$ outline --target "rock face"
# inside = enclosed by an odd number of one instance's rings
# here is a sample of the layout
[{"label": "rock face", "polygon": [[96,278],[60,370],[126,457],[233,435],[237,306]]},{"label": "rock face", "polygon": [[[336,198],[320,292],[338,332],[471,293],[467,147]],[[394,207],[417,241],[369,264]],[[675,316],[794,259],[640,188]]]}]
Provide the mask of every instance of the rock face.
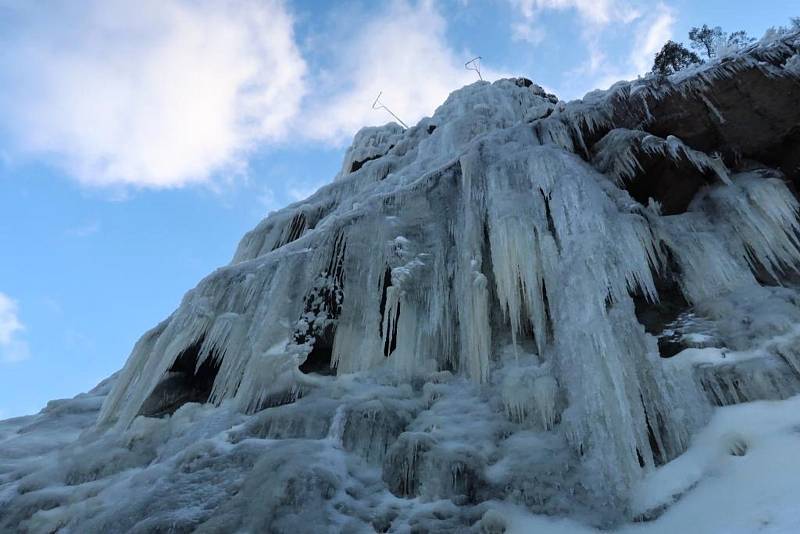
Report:
[{"label": "rock face", "polygon": [[[306,200],[271,215],[243,238],[231,264],[214,272],[186,295],[177,311],[139,340],[123,370],[90,394],[52,404],[39,415],[0,423],[0,528],[36,532],[266,531],[275,532],[495,531],[507,527],[496,507],[510,505],[606,527],[663,512],[664,504],[637,506],[630,493],[659,467],[681,455],[718,405],[784,398],[800,392],[800,293],[791,283],[800,258],[795,190],[800,178],[800,38],[796,33],[670,78],[625,82],[565,104],[526,79],[478,82],[453,93],[434,115],[406,131],[394,124],[359,132],[336,179]],[[700,348],[711,358],[689,357]]]}]

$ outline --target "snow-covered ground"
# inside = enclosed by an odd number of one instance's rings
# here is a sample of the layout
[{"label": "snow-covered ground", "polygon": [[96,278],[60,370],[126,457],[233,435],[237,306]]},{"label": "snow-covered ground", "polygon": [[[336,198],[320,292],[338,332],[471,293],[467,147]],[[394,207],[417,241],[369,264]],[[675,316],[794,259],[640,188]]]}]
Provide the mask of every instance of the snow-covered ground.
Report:
[{"label": "snow-covered ground", "polygon": [[[646,476],[632,491],[633,510],[645,514],[666,509],[657,519],[617,528],[612,531],[628,534],[720,533],[731,534],[788,534],[800,531],[800,490],[797,485],[800,468],[797,453],[800,442],[800,396],[781,401],[760,401],[718,409],[708,426],[693,438],[692,444],[684,454]],[[603,532],[574,521],[533,516],[523,508],[501,505],[496,508],[498,515],[508,527],[507,534],[526,534],[537,532],[582,534]]]}]

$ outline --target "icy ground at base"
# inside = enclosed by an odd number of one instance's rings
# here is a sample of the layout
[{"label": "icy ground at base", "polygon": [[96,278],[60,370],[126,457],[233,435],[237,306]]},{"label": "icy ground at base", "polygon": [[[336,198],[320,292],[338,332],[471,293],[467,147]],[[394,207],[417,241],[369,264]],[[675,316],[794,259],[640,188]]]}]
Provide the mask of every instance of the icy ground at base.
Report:
[{"label": "icy ground at base", "polygon": [[800,391],[800,224],[798,220],[800,76],[796,71],[800,35],[793,33],[669,79],[645,78],[565,104],[524,78],[476,83],[453,93],[434,115],[406,130],[392,124],[359,132],[336,179],[306,200],[272,214],[242,239],[232,263],[213,272],[185,296],[177,311],[139,339],[123,370],[88,394],[51,404],[39,415],[0,422],[0,530],[28,532],[510,532],[609,529],[634,532],[778,532],[796,528],[791,481],[797,474],[788,454],[798,445],[797,396]]},{"label": "icy ground at base", "polygon": [[[670,506],[665,513],[653,521],[620,527],[611,531],[626,534],[720,533],[731,534],[788,534],[800,531],[800,509],[797,505],[800,494],[796,482],[800,473],[797,451],[800,444],[800,396],[781,401],[762,401],[720,408],[707,428],[698,434],[685,454],[646,476],[633,491],[635,508],[650,510]],[[499,506],[498,511],[504,519],[508,534],[527,534],[535,532],[588,534],[602,532],[577,522],[532,516],[520,507]]]},{"label": "icy ground at base", "polygon": [[[274,447],[278,449],[293,425],[278,417],[266,428],[260,417],[235,415],[226,409],[187,403],[169,419],[151,422],[152,427],[132,428],[124,439],[102,441],[102,446],[83,451],[83,456],[65,456],[80,431],[92,428],[102,402],[114,379],[72,400],[55,401],[41,414],[0,422],[1,473],[13,468],[34,474],[15,485],[0,477],[0,503],[21,486],[32,492],[48,492],[53,500],[72,492],[79,481],[65,478],[65,473],[77,474],[82,468],[106,470],[104,482],[96,482],[83,503],[42,511],[21,526],[29,532],[49,532],[54,525],[69,524],[68,517],[95,509],[96,519],[77,528],[64,528],[64,532],[116,531],[114,525],[126,523],[117,504],[121,500],[147,507],[146,518],[130,531],[146,532],[189,521],[203,514],[202,506],[225,497],[226,493],[246,487],[241,480],[253,462]],[[800,396],[781,401],[762,401],[719,408],[707,427],[696,436],[686,453],[647,475],[634,490],[634,509],[651,510],[671,504],[664,514],[652,521],[601,531],[571,519],[533,515],[523,506],[491,500],[475,512],[476,532],[505,532],[509,534],[618,532],[628,534],[709,533],[747,534],[754,532],[780,534],[798,532],[800,525],[797,451],[800,446]],[[306,477],[318,462],[333,478],[345,476],[346,452],[324,427],[301,431],[317,436],[312,454],[289,461],[288,466],[261,476],[285,476],[288,469]],[[417,517],[418,526],[427,514],[445,516],[452,503],[446,500],[404,502],[390,494],[358,496],[378,509],[394,510],[396,517]],[[257,510],[272,505],[282,497],[260,493],[248,496]],[[136,451],[144,457],[138,466],[114,465],[119,459]],[[244,506],[220,512],[219,525],[236,523],[224,513],[254,513]],[[313,522],[313,514],[302,521],[312,521],[310,528],[296,527],[295,532],[324,532],[327,527]],[[338,487],[331,498],[342,503],[354,498]],[[255,428],[275,438],[242,438]],[[304,490],[312,494],[319,481],[312,473]],[[265,526],[254,521],[240,531],[258,532]],[[368,481],[370,468],[362,465],[361,479]],[[363,526],[350,525],[354,532],[371,531]],[[149,433],[148,444],[135,444]],[[285,449],[275,451],[281,457],[288,460]],[[298,443],[296,452],[311,450]]]}]

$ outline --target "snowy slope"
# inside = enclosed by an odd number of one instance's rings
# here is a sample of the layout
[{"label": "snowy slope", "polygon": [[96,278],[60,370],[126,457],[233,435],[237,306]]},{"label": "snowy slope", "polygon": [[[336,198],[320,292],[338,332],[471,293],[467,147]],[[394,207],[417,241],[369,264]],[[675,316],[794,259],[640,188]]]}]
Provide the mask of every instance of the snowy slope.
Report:
[{"label": "snowy slope", "polygon": [[141,338],[122,371],[84,397],[52,403],[40,415],[0,422],[0,528],[28,532],[301,532],[576,531],[611,527],[633,532],[777,532],[794,530],[791,449],[800,444],[795,395],[800,392],[800,295],[795,277],[800,253],[795,185],[800,182],[800,109],[799,36],[789,35],[670,79],[646,78],[565,104],[524,79],[474,83],[453,93],[434,115],[406,130],[395,124],[361,130],[334,181],[309,198],[271,215],[243,238],[232,262],[199,282],[172,315]]}]

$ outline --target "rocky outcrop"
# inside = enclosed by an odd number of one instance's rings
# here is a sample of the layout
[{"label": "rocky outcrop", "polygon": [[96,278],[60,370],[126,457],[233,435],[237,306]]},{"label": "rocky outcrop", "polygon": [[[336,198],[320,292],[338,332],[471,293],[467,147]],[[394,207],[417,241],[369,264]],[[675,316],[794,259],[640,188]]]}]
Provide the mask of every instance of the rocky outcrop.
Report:
[{"label": "rocky outcrop", "polygon": [[800,142],[800,89],[797,75],[793,67],[797,55],[793,38],[773,42],[766,46],[753,46],[743,54],[727,57],[712,65],[693,68],[668,78],[649,78],[634,84],[619,84],[607,92],[587,95],[595,105],[602,104],[592,127],[584,127],[582,133],[591,145],[616,127],[647,133],[662,139],[672,136],[697,151],[720,158],[731,172],[741,172],[759,168],[776,168],[794,187],[800,179],[800,157],[797,150]]}]

